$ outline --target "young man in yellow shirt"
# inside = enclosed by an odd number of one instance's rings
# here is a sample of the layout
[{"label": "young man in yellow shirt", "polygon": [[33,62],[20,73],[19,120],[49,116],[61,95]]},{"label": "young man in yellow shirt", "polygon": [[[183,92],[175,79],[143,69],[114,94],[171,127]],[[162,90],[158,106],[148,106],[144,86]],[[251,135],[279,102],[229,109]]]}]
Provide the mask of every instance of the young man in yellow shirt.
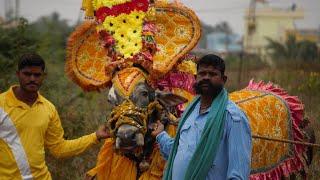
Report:
[{"label": "young man in yellow shirt", "polygon": [[45,62],[39,55],[32,53],[23,55],[20,59],[16,74],[19,80],[19,86],[13,86],[7,91],[0,95],[0,180],[15,179],[33,179],[50,180],[51,176],[45,162],[45,147],[57,158],[73,156],[81,153],[99,140],[110,136],[105,126],[102,127],[94,133],[72,140],[66,140],[62,137],[64,133],[58,113],[55,108],[55,106],[42,96],[38,92],[44,79],[45,73]]}]

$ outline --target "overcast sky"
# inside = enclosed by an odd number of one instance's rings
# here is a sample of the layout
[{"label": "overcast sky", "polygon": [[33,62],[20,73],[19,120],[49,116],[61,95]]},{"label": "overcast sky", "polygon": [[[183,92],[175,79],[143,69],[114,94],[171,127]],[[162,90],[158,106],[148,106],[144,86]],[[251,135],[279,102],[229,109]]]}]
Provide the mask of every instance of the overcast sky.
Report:
[{"label": "overcast sky", "polygon": [[[234,31],[240,34],[243,33],[244,27],[244,11],[249,5],[250,0],[181,0],[184,4],[193,9],[202,21],[208,24],[213,25],[222,21],[228,21]],[[63,19],[67,19],[70,23],[74,23],[79,17],[83,19],[83,13],[80,12],[81,0],[20,0],[20,14],[31,21],[33,21],[42,16],[50,14],[55,11],[59,13]],[[320,25],[320,0],[268,0],[271,6],[276,7],[289,8],[294,3],[296,3],[297,7],[302,7],[305,11],[305,17],[303,20],[299,20],[296,24],[298,28],[318,28]],[[5,1],[12,2],[15,0],[0,0],[0,15],[3,17],[5,9]]]}]

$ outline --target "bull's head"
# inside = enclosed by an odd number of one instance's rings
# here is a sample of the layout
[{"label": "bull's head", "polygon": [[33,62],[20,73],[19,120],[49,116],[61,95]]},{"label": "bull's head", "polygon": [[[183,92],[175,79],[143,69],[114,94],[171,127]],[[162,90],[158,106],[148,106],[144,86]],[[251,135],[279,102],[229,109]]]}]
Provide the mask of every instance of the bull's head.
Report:
[{"label": "bull's head", "polygon": [[109,91],[108,98],[109,103],[113,106],[113,109],[110,116],[107,121],[108,126],[115,139],[115,149],[121,152],[136,152],[149,144],[154,142],[150,135],[151,131],[156,120],[160,120],[165,123],[169,121],[169,119],[173,119],[169,109],[187,101],[185,98],[166,92],[155,90],[149,86],[142,71],[137,68],[129,68],[131,69],[126,69],[117,73],[114,79],[113,85]]}]

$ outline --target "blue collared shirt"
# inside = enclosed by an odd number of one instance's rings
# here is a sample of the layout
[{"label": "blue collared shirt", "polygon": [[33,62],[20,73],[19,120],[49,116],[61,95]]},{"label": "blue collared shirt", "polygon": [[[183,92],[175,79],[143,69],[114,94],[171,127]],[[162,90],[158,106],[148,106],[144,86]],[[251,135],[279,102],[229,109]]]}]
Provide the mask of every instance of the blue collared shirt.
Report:
[{"label": "blue collared shirt", "polygon": [[[248,179],[250,172],[251,149],[252,147],[251,136],[251,132],[248,120],[246,116],[234,103],[229,100],[226,109],[226,117],[223,135],[215,158],[212,163],[206,179],[211,180]],[[200,114],[200,100],[194,110],[189,116],[180,130],[180,138],[176,156],[173,163],[172,178],[174,180],[183,180],[189,163],[195,151],[198,144],[207,119],[208,111],[204,113]],[[160,150],[163,157],[167,160],[174,142],[174,138],[172,138],[164,131],[157,136],[157,141],[160,145]]]}]

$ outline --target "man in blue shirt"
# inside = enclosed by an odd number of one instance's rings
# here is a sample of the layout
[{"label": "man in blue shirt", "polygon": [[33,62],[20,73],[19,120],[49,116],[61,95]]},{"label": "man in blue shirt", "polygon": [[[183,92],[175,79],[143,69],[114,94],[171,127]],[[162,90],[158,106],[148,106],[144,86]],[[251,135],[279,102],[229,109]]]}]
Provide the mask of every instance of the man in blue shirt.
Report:
[{"label": "man in blue shirt", "polygon": [[168,160],[166,170],[163,179],[167,180],[198,179],[222,180],[231,179],[248,179],[250,172],[251,149],[252,147],[251,136],[251,132],[247,117],[237,106],[237,105],[229,100],[226,91],[223,87],[228,77],[224,76],[225,64],[221,58],[215,55],[209,54],[200,59],[197,65],[197,70],[196,83],[194,87],[198,95],[193,102],[191,102],[182,116],[180,121],[176,138],[172,138],[165,132],[162,124],[158,120],[157,127],[152,133],[156,138],[160,146],[160,150],[164,158]]}]

